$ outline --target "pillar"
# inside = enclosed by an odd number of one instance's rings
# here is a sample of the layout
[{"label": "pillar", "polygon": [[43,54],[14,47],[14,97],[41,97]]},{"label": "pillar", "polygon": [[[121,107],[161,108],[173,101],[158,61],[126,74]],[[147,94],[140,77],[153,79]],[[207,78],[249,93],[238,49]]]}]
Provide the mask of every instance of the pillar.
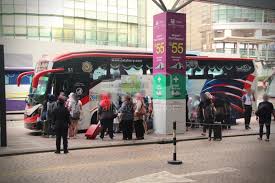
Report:
[{"label": "pillar", "polygon": [[171,134],[173,121],[177,121],[177,133],[184,133],[186,128],[186,65],[185,61],[186,43],[186,18],[185,14],[168,12],[164,12],[154,16],[153,37],[153,75],[154,119],[154,128],[156,133],[161,134]]}]

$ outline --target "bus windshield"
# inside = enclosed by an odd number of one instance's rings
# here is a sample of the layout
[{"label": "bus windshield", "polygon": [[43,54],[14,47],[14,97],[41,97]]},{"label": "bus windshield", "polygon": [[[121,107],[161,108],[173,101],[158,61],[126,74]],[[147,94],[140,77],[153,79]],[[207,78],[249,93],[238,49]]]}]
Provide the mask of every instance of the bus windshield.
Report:
[{"label": "bus windshield", "polygon": [[27,103],[32,104],[30,105],[35,105],[40,103],[44,100],[46,92],[48,81],[49,80],[48,76],[44,76],[40,78],[38,83],[38,87],[35,89],[30,88],[30,92]]},{"label": "bus windshield", "polygon": [[272,80],[271,80],[268,88],[267,93],[270,97],[275,97],[275,76],[273,76]]},{"label": "bus windshield", "polygon": [[36,89],[32,90],[32,92],[30,93],[37,95],[44,95],[46,91],[47,87],[48,79],[50,79],[46,76],[45,76],[43,77],[42,77],[39,79],[38,86]]}]

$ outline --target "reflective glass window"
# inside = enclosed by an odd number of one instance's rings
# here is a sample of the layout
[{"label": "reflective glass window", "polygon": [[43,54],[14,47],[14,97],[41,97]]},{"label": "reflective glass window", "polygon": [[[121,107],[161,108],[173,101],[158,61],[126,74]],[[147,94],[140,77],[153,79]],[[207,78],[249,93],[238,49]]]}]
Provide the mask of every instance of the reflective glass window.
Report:
[{"label": "reflective glass window", "polygon": [[27,33],[28,31],[27,35],[28,33],[28,37],[38,37],[38,32],[39,34],[38,27],[28,27]]},{"label": "reflective glass window", "polygon": [[64,40],[74,40],[74,29],[64,29]]},{"label": "reflective glass window", "polygon": [[2,5],[2,9],[3,13],[14,13],[14,9],[13,5],[4,5],[6,4]]},{"label": "reflective glass window", "polygon": [[14,5],[14,12],[17,13],[26,13],[26,5]]},{"label": "reflective glass window", "polygon": [[85,34],[84,30],[75,30],[75,42],[78,43],[84,43],[85,38]]},{"label": "reflective glass window", "polygon": [[40,29],[40,37],[51,37],[51,29],[50,28],[42,27]]},{"label": "reflective glass window", "polygon": [[2,24],[5,25],[14,25],[14,15],[2,15]]},{"label": "reflective glass window", "polygon": [[88,10],[96,11],[96,4],[97,4],[96,0],[86,0],[85,3],[85,9]]},{"label": "reflective glass window", "polygon": [[53,40],[55,38],[62,38],[63,36],[63,29],[61,28],[53,28],[52,31],[52,36]]},{"label": "reflective glass window", "polygon": [[8,26],[4,26],[3,29],[3,34],[6,35],[14,35],[14,27]]},{"label": "reflective glass window", "polygon": [[96,24],[98,23],[94,20],[87,20],[86,18],[85,23],[85,29],[88,30],[96,29]]},{"label": "reflective glass window", "polygon": [[15,15],[15,25],[19,25],[26,26],[26,15]]},{"label": "reflective glass window", "polygon": [[30,26],[38,26],[39,25],[38,22],[38,16],[34,16],[28,15],[27,18],[27,25]]},{"label": "reflective glass window", "polygon": [[15,35],[18,36],[26,36],[27,34],[27,32],[26,27],[15,27]]},{"label": "reflective glass window", "polygon": [[64,28],[74,28],[74,18],[64,18]]},{"label": "reflective glass window", "polygon": [[87,31],[86,29],[86,40],[96,40],[96,31]]},{"label": "reflective glass window", "polygon": [[85,17],[88,18],[92,19],[96,19],[97,15],[96,11],[94,11],[86,10],[85,13]]},{"label": "reflective glass window", "polygon": [[78,29],[84,29],[85,25],[84,23],[84,19],[75,19],[75,28]]}]

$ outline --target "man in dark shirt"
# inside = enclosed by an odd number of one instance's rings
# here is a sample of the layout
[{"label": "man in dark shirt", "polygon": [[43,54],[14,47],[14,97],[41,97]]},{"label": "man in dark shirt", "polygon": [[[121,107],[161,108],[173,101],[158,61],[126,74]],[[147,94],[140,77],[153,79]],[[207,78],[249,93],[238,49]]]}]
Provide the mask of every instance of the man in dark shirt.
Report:
[{"label": "man in dark shirt", "polygon": [[263,102],[260,103],[256,112],[257,118],[259,118],[260,130],[260,135],[259,140],[262,140],[263,132],[263,128],[265,124],[266,128],[266,141],[269,141],[270,136],[270,132],[271,118],[272,117],[271,115],[273,114],[275,120],[275,113],[273,104],[268,101],[269,98],[268,95],[265,94],[263,97]]},{"label": "man in dark shirt", "polygon": [[63,96],[59,96],[57,104],[53,112],[53,120],[55,124],[56,138],[56,149],[55,153],[60,154],[61,138],[63,139],[63,143],[64,153],[67,154],[68,152],[68,142],[67,137],[68,133],[68,129],[70,121],[70,116],[69,112],[65,106],[65,97]]}]

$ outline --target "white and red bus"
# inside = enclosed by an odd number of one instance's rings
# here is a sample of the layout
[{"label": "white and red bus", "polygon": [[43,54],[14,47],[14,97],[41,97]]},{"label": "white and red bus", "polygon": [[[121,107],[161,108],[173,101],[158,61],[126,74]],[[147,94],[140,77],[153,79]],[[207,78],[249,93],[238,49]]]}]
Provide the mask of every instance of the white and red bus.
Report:
[{"label": "white and red bus", "polygon": [[270,97],[270,102],[272,102],[275,107],[275,68],[273,68],[273,73],[264,81],[265,89],[266,94]]},{"label": "white and red bus", "polygon": [[[87,129],[91,123],[95,123],[97,116],[97,107],[99,98],[99,94],[103,91],[107,91],[112,93],[113,101],[117,100],[119,96],[127,93],[132,95],[136,92],[141,92],[147,96],[151,96],[152,92],[152,53],[147,53],[104,51],[91,51],[89,52],[74,52],[55,57],[51,59],[45,57],[38,61],[35,70],[32,81],[32,85],[26,106],[24,122],[26,128],[35,130],[39,128],[40,111],[43,103],[49,94],[58,95],[62,90],[67,96],[71,92],[76,92],[83,105],[83,113],[79,125],[79,129]],[[187,87],[189,99],[203,92],[209,92],[216,97],[227,101],[230,105],[235,118],[240,118],[242,115],[242,109],[241,98],[248,88],[256,88],[255,69],[254,64],[252,59],[238,58],[223,58],[189,55],[187,52],[186,62],[186,71],[188,78]]]}]

